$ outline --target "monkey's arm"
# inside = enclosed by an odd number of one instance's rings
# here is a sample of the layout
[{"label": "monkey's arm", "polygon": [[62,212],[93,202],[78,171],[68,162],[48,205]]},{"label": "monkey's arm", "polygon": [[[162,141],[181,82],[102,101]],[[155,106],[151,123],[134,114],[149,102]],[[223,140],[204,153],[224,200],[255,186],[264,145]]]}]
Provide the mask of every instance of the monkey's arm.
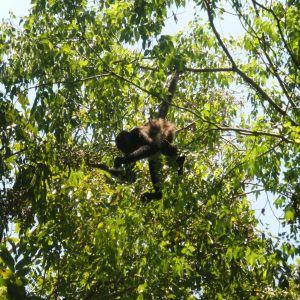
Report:
[{"label": "monkey's arm", "polygon": [[125,181],[131,182],[135,182],[136,178],[136,174],[134,170],[134,165],[136,164],[131,164],[127,165],[125,169],[111,168],[104,164],[100,163],[88,163],[88,166],[95,168],[98,168],[105,171],[109,173],[113,176]]},{"label": "monkey's arm", "polygon": [[[146,145],[142,146],[135,151],[126,156],[122,157],[116,157],[114,164],[114,167],[117,168],[121,167],[122,164],[128,165],[142,159],[150,157],[155,154],[159,152],[167,156],[177,156],[178,152],[177,147],[171,144],[166,140],[164,140],[160,145],[160,147],[154,144]],[[183,165],[185,160],[185,156],[180,156],[179,158],[178,156],[176,161],[178,165],[178,175],[182,175],[183,173]]]},{"label": "monkey's arm", "polygon": [[129,154],[123,157],[116,157],[114,165],[115,169],[116,168],[120,167],[122,164],[129,164],[145,158],[147,158],[159,152],[160,150],[160,148],[154,144],[149,144],[151,145],[145,145],[140,147],[136,150]]}]

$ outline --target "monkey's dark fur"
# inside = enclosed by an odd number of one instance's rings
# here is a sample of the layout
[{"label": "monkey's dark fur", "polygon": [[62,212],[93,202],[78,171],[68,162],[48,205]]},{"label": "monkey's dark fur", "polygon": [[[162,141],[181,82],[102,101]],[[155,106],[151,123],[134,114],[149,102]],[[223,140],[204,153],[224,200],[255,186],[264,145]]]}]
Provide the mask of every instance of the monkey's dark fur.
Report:
[{"label": "monkey's dark fur", "polygon": [[147,157],[149,161],[149,168],[151,179],[155,192],[153,193],[147,193],[143,194],[142,199],[144,201],[148,201],[154,199],[160,199],[162,196],[161,190],[159,186],[158,169],[157,163],[159,158],[155,155],[160,153],[169,156],[177,157],[178,171],[179,176],[183,173],[183,165],[185,157],[178,157],[178,151],[176,147],[171,144],[175,135],[175,125],[162,118],[151,120],[146,124],[144,126],[135,128],[128,132],[123,130],[116,138],[116,144],[119,150],[124,153],[124,157],[117,157],[115,160],[115,168],[119,168],[123,164],[130,164]]},{"label": "monkey's dark fur", "polygon": [[123,130],[116,138],[116,147],[126,155],[123,157],[117,157],[115,161],[115,167],[117,168],[121,166],[121,164],[127,164],[144,158],[148,158],[157,153],[160,152],[165,155],[170,156],[177,156],[177,148],[170,143],[174,140],[175,130],[175,125],[169,122],[165,119],[160,118],[158,119],[151,120],[146,124],[144,126],[135,128],[129,132]]}]

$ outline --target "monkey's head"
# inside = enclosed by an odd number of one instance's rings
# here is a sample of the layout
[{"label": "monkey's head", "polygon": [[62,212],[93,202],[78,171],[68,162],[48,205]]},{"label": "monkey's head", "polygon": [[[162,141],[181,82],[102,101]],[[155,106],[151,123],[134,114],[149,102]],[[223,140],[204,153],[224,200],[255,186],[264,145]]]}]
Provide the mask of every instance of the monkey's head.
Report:
[{"label": "monkey's head", "polygon": [[149,134],[151,137],[155,137],[156,136],[160,133],[161,129],[161,123],[156,120],[151,120],[150,118],[149,123],[150,127],[149,130]]},{"label": "monkey's head", "polygon": [[136,150],[139,146],[138,141],[139,141],[138,132],[137,132],[134,130],[133,130],[129,132],[127,131],[121,131],[117,136],[115,141],[117,148],[125,154],[129,154]]}]

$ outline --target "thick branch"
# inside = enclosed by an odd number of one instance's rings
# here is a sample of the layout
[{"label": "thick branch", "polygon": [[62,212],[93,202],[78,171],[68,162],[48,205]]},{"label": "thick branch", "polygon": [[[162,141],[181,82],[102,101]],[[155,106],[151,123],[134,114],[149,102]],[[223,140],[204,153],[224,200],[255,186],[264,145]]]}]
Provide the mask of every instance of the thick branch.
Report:
[{"label": "thick branch", "polygon": [[290,121],[293,126],[297,126],[297,123],[293,120],[291,118],[286,112],[285,110],[284,110],[273,101],[268,95],[253,79],[249,77],[242,71],[238,69],[236,69],[236,71],[244,80],[247,83],[255,89],[262,97],[265,100],[279,113],[283,116],[288,118],[289,122]]},{"label": "thick branch", "polygon": [[175,71],[175,73],[170,83],[168,90],[167,100],[164,100],[161,104],[158,113],[158,118],[166,118],[170,105],[172,102],[176,90],[179,77],[178,71]]},{"label": "thick branch", "polygon": [[[108,76],[114,76],[121,80],[122,80],[132,85],[149,95],[161,100],[161,96],[146,89],[133,82],[122,76],[110,70],[107,70],[106,73],[99,74],[87,77],[76,79],[72,81],[68,80],[65,81],[49,82],[35,85],[24,89],[22,92],[29,90],[48,86],[52,86],[56,84],[66,84],[71,85],[79,82],[83,82]],[[193,68],[186,68],[185,70],[190,72],[199,73],[222,72],[231,72],[235,70],[232,68],[205,68],[201,69]],[[164,101],[165,104],[170,103],[174,96],[177,85],[178,77],[178,73],[175,77],[175,74],[172,79],[168,90],[168,94],[167,101]],[[161,116],[163,119],[165,114],[166,115],[165,111],[168,112],[168,107],[165,107],[163,111],[161,107],[160,110],[162,110]],[[159,70],[151,68],[148,70],[157,71]],[[144,68],[147,69],[147,67]]]}]

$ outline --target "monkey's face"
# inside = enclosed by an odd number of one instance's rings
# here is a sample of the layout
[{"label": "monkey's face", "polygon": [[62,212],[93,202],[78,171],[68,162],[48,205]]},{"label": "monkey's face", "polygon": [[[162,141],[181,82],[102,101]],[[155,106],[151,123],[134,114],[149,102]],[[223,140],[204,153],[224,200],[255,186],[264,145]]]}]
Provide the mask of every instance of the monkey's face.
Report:
[{"label": "monkey's face", "polygon": [[153,138],[159,135],[160,131],[160,127],[158,126],[152,126],[151,125],[149,134],[151,138]]},{"label": "monkey's face", "polygon": [[161,133],[162,125],[160,121],[159,120],[161,119],[158,119],[154,120],[149,120],[149,134],[151,138],[154,138],[159,135],[160,131]]}]

